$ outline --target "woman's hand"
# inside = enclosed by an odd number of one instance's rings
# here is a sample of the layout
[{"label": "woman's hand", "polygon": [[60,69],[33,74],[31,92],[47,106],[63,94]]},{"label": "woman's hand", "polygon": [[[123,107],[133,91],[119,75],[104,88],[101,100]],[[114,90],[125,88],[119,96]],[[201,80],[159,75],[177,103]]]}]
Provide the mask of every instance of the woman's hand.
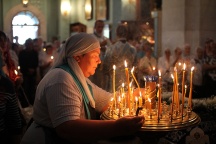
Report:
[{"label": "woman's hand", "polygon": [[115,122],[117,130],[119,130],[119,134],[120,133],[128,135],[126,134],[132,134],[138,131],[139,129],[140,131],[140,129],[144,123],[145,118],[143,117],[145,116],[133,116],[135,117],[129,116],[125,116],[127,117],[118,118],[120,119],[116,120],[116,124]]}]

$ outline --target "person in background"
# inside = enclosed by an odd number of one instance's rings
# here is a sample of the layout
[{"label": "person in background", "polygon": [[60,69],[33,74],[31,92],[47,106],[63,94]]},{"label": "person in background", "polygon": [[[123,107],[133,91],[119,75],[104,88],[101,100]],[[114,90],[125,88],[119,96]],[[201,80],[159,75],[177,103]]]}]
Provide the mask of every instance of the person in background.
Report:
[{"label": "person in background", "polygon": [[214,42],[214,40],[209,38],[205,41],[204,52],[204,58],[209,57],[211,57],[213,54],[212,49]]},{"label": "person in background", "polygon": [[95,23],[94,28],[94,32],[93,34],[97,39],[100,43],[101,51],[100,55],[101,63],[102,64],[99,64],[94,75],[89,78],[92,80],[93,84],[94,83],[100,87],[105,89],[106,88],[106,84],[104,79],[104,75],[102,70],[103,68],[103,62],[106,50],[110,47],[112,43],[111,42],[108,38],[103,35],[104,24],[105,26],[104,21],[100,20],[96,20]]},{"label": "person in background", "polygon": [[14,85],[10,79],[4,72],[3,68],[6,64],[4,60],[5,59],[3,53],[4,53],[3,49],[7,46],[6,45],[7,38],[4,32],[0,31],[0,143],[3,144],[19,144],[21,139],[22,133],[22,123],[20,114],[20,110],[18,105],[18,101],[16,95]]},{"label": "person in background", "polygon": [[[196,55],[195,58],[191,59],[190,64],[191,65],[187,65],[191,68],[193,66],[195,67],[194,72],[195,73],[193,77],[193,98],[200,98],[205,97],[204,94],[203,77],[203,72],[204,56],[204,52],[202,48],[200,47],[198,47],[196,51]],[[190,80],[190,76],[188,73],[187,77],[188,75],[188,81]]]},{"label": "person in background", "polygon": [[[161,74],[161,76],[163,77],[162,81],[163,79],[164,84],[166,84],[170,82],[170,74],[172,65],[171,58],[171,52],[169,48],[166,48],[164,52],[164,55],[160,57],[159,56],[158,63],[158,70],[160,70]],[[172,79],[171,80],[172,82]]]},{"label": "person in background", "polygon": [[155,57],[152,56],[152,52],[153,52],[151,45],[149,43],[148,47],[145,52],[145,56],[142,58],[140,60],[137,69],[138,67],[138,80],[140,84],[140,87],[144,87],[144,77],[142,76],[152,75],[156,75],[157,73],[157,59],[156,61]]},{"label": "person in background", "polygon": [[124,74],[125,72],[125,60],[127,63],[127,67],[130,69],[132,69],[133,65],[135,68],[136,60],[136,49],[132,45],[128,43],[127,39],[128,31],[127,25],[123,24],[119,24],[116,30],[117,42],[112,45],[111,46],[106,52],[103,64],[103,72],[105,76],[107,75],[108,77],[106,83],[107,85],[106,90],[110,92],[114,92],[112,90],[112,81],[113,69],[113,65],[115,65],[117,70],[116,71],[116,89],[117,89],[122,86],[122,83],[126,83],[126,78]]},{"label": "person in background", "polygon": [[192,60],[194,57],[191,53],[191,46],[189,44],[185,44],[184,46],[182,58],[183,59],[183,63],[187,64],[185,65],[190,65],[191,58]]},{"label": "person in background", "polygon": [[42,79],[49,70],[52,66],[54,61],[55,56],[54,58],[53,53],[53,47],[51,43],[50,43],[44,48],[46,48],[45,55],[41,61],[40,66],[40,68],[41,72],[40,70],[41,76]]},{"label": "person in background", "polygon": [[216,43],[214,43],[212,49],[212,56],[206,57],[204,60],[204,65],[203,65],[205,73],[204,77],[205,85],[205,93],[206,97],[211,97],[212,95],[216,95]]},{"label": "person in background", "polygon": [[53,66],[53,67],[41,81],[38,86],[35,100],[33,117],[34,121],[28,129],[23,138],[21,144],[31,144],[38,143],[42,144],[46,142],[49,143],[57,143],[61,144],[68,143],[92,143],[102,139],[106,139],[118,136],[127,136],[133,134],[139,130],[143,124],[144,120],[144,116],[123,117],[117,120],[98,120],[96,116],[96,112],[101,113],[106,109],[110,102],[112,95],[111,93],[105,91],[94,84],[88,79],[89,76],[94,74],[97,65],[101,63],[100,56],[100,45],[97,39],[93,35],[85,33],[79,33],[68,38],[59,56],[59,58]]},{"label": "person in background", "polygon": [[39,64],[38,57],[38,52],[34,50],[33,42],[32,39],[27,39],[25,43],[25,49],[20,52],[18,58],[19,58],[20,70],[23,75],[23,84],[22,84],[28,98],[31,105],[33,105],[35,96],[35,92],[37,83],[36,82],[37,74],[38,62]]},{"label": "person in background", "polygon": [[182,65],[183,62],[182,53],[182,49],[180,47],[176,47],[174,51],[174,55],[171,55],[172,68],[173,67],[177,67],[180,62]]}]

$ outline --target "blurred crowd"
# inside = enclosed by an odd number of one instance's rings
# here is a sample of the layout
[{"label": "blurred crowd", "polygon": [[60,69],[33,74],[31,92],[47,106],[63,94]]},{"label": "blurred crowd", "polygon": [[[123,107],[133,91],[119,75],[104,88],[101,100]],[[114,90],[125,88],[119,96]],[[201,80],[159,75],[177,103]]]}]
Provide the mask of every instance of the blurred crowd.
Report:
[{"label": "blurred crowd", "polygon": [[[118,26],[115,32],[116,34],[116,40],[112,41],[103,35],[104,21],[98,19],[95,23],[93,35],[97,37],[101,45],[101,63],[96,70],[96,73],[90,77],[90,80],[102,88],[110,92],[113,92],[113,65],[116,65],[115,76],[116,82],[115,89],[117,90],[121,88],[122,84],[126,82],[125,73],[125,66],[130,70],[134,67],[134,74],[141,87],[145,87],[145,81],[144,76],[151,75],[158,76],[158,71],[160,70],[163,82],[163,91],[172,91],[172,84],[171,73],[173,73],[174,69],[177,69],[179,76],[179,85],[181,85],[182,72],[185,64],[186,80],[186,85],[189,85],[190,81],[190,73],[191,67],[194,67],[193,86],[193,98],[198,98],[211,97],[212,95],[216,95],[216,44],[213,39],[207,38],[204,46],[191,47],[191,44],[182,44],[182,47],[178,46],[174,48],[169,47],[164,50],[161,57],[155,57],[154,52],[153,43],[144,39],[141,34],[134,38],[131,39],[127,24],[123,23]],[[21,114],[21,118],[16,118],[21,111],[20,109],[27,107],[34,104],[35,91],[38,83],[46,74],[52,66],[54,62],[58,57],[59,52],[64,45],[64,41],[60,42],[56,37],[50,42],[46,42],[40,37],[33,39],[27,39],[24,45],[19,45],[21,44],[11,42],[4,32],[0,31],[0,44],[2,57],[1,66],[1,76],[7,77],[12,83],[13,87],[10,86],[10,92],[15,91],[11,94],[18,96],[13,98],[18,100],[17,104],[13,103],[13,107],[18,107],[18,110],[14,113],[15,119],[21,122],[15,126],[13,120],[11,125],[12,129],[23,129],[21,128],[27,124]],[[2,90],[5,85],[1,81],[1,93],[6,92]],[[191,51],[197,49],[194,56]],[[73,34],[80,32],[78,28]],[[3,124],[0,120],[0,128],[1,128]],[[1,131],[0,129],[0,135],[4,136]],[[1,110],[0,111],[0,115],[2,115]]]}]

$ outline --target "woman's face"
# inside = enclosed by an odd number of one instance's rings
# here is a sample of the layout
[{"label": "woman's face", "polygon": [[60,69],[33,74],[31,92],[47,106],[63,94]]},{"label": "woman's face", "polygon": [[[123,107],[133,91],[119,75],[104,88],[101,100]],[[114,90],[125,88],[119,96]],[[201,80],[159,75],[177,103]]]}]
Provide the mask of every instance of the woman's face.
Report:
[{"label": "woman's face", "polygon": [[83,73],[85,77],[89,77],[89,76],[94,74],[96,69],[98,65],[99,64],[101,63],[100,56],[100,48],[96,49],[85,54],[81,56],[76,56],[75,58],[78,62],[78,64],[83,72]]}]

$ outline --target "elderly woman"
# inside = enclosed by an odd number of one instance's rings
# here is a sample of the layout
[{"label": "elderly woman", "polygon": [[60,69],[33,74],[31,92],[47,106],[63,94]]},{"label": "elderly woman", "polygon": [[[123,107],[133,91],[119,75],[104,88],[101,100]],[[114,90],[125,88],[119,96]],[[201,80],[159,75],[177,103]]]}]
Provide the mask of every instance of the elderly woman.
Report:
[{"label": "elderly woman", "polygon": [[51,142],[60,143],[91,143],[101,139],[105,139],[117,136],[121,136],[133,134],[141,128],[144,119],[143,116],[135,117],[124,117],[117,120],[95,120],[95,112],[103,113],[109,103],[112,94],[105,91],[98,87],[87,79],[91,75],[93,75],[97,66],[100,62],[100,45],[97,39],[92,35],[84,33],[80,33],[70,37],[66,42],[60,54],[58,59],[51,70],[47,73],[38,85],[36,95],[34,106],[34,111],[33,115],[34,121],[28,129],[21,143],[23,144],[44,143],[53,143]]}]

